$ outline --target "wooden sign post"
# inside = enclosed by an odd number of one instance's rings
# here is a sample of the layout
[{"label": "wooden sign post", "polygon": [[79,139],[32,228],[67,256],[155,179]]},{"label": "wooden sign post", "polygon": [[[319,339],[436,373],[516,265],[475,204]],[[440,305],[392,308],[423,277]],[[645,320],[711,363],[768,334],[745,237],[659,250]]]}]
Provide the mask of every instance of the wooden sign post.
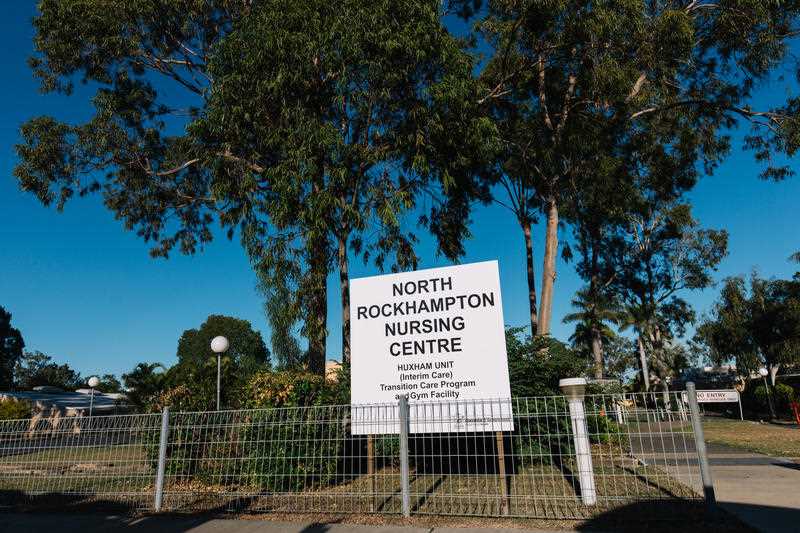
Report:
[{"label": "wooden sign post", "polygon": [[504,443],[503,432],[497,430],[496,435],[498,470],[500,479],[501,495],[501,504],[500,506],[502,515],[508,515],[509,513],[508,484],[507,486],[508,479],[506,475],[505,462]]}]

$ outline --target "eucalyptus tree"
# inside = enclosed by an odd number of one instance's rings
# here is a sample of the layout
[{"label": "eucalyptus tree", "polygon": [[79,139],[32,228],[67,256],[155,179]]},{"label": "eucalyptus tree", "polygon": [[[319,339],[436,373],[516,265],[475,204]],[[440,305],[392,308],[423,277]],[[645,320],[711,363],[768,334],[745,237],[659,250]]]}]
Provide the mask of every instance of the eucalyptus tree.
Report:
[{"label": "eucalyptus tree", "polygon": [[[172,250],[193,254],[215,237],[215,223],[231,238],[238,234],[257,270],[265,270],[264,280],[276,278],[275,265],[295,260],[302,264],[297,299],[309,345],[308,366],[322,373],[326,356],[327,276],[335,266],[340,271],[344,357],[348,357],[348,247],[355,253],[369,252],[380,263],[391,258],[401,269],[414,264],[413,238],[398,228],[404,211],[410,209],[425,177],[435,177],[452,191],[458,188],[460,160],[451,153],[453,131],[439,119],[449,116],[447,101],[473,101],[461,94],[470,91],[472,61],[441,25],[439,1],[326,2],[315,0],[107,2],[103,0],[42,0],[34,22],[36,54],[30,62],[45,91],[70,92],[78,79],[94,91],[94,116],[84,123],[74,124],[39,116],[23,125],[15,173],[23,189],[60,208],[74,195],[101,192],[106,206],[131,230],[153,244],[152,255],[166,257]],[[438,227],[463,232],[455,218]],[[441,141],[444,154],[432,148]],[[442,220],[434,210],[429,220]],[[439,101],[440,114],[430,110]]]},{"label": "eucalyptus tree", "polygon": [[712,274],[727,252],[727,231],[702,229],[692,216],[690,206],[675,200],[663,201],[657,193],[643,195],[639,208],[629,213],[627,225],[619,232],[618,241],[614,249],[617,274],[612,285],[628,317],[622,324],[633,326],[638,336],[644,383],[649,385],[648,366],[653,366],[663,379],[669,366],[670,350],[674,340],[684,335],[686,326],[694,321],[694,312],[682,296],[684,291],[704,289],[713,283]]},{"label": "eucalyptus tree", "polygon": [[208,114],[199,121],[198,128],[208,135],[208,142],[224,138],[225,148],[252,160],[265,153],[274,159],[264,164],[273,198],[264,209],[269,220],[253,222],[265,225],[263,236],[275,231],[295,232],[295,242],[323,241],[314,249],[331,247],[339,276],[342,317],[342,358],[349,361],[349,252],[358,253],[383,267],[388,260],[401,269],[413,268],[418,260],[413,248],[415,238],[400,228],[401,217],[413,206],[416,196],[434,170],[429,163],[430,148],[425,146],[444,129],[436,104],[450,97],[446,92],[471,76],[472,60],[440,22],[439,1],[385,1],[377,2],[281,2],[253,13],[216,48],[210,70],[216,82],[211,92]]},{"label": "eucalyptus tree", "polygon": [[[586,169],[582,145],[596,135],[597,128],[620,128],[631,135],[669,129],[692,148],[693,161],[700,159],[708,172],[731,147],[726,130],[744,122],[752,127],[745,144],[763,161],[776,151],[794,154],[800,140],[797,115],[800,100],[790,96],[773,109],[751,109],[752,92],[782,66],[799,31],[798,2],[725,1],[597,2],[526,0],[489,0],[484,9],[464,9],[464,13],[482,13],[478,26],[494,52],[481,76],[486,86],[482,100],[516,108],[526,127],[520,128],[518,119],[507,129],[501,113],[498,120],[501,138],[518,152],[515,159],[531,161],[528,175],[508,173],[512,179],[532,184],[546,221],[543,264],[537,334],[549,334],[560,221],[571,182]],[[788,167],[767,166],[762,177],[780,179],[792,173]],[[473,8],[475,2],[463,0],[458,7]]]},{"label": "eucalyptus tree", "polygon": [[605,350],[604,341],[614,336],[607,323],[618,324],[622,315],[617,296],[612,289],[617,273],[613,252],[619,229],[625,222],[625,216],[632,198],[637,196],[635,180],[627,173],[626,154],[615,152],[611,144],[601,147],[596,141],[590,148],[596,151],[594,157],[585,159],[593,161],[591,171],[573,180],[573,186],[568,193],[569,203],[568,213],[573,232],[573,241],[564,245],[564,252],[571,256],[576,255],[576,271],[586,284],[578,293],[572,304],[578,311],[566,316],[564,322],[578,322],[581,327],[581,337],[592,354],[595,377],[600,380],[603,376]]}]

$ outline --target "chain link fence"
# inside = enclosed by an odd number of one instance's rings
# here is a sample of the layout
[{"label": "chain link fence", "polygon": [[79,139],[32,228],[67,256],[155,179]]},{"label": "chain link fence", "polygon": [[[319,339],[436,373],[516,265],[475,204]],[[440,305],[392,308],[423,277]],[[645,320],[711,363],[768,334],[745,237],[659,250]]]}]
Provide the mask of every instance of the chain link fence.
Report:
[{"label": "chain link fence", "polygon": [[690,413],[677,392],[657,395],[632,394],[584,396],[576,418],[575,406],[562,396],[403,405],[338,406],[174,413],[0,422],[0,498],[5,505],[69,504],[112,505],[138,510],[333,513],[370,513],[532,517],[551,519],[582,519],[631,503],[700,500],[702,493],[698,453]]}]

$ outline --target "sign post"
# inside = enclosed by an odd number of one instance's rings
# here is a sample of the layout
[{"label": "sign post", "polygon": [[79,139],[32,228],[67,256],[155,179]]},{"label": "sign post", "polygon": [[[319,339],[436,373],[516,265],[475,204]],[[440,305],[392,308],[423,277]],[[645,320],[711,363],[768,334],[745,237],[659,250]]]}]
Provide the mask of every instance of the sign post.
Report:
[{"label": "sign post", "polygon": [[[351,365],[352,379],[351,402],[354,406],[395,405],[404,394],[412,406],[410,413],[410,433],[427,433],[513,430],[505,336],[497,261],[484,262],[355,279],[350,282],[351,320]],[[398,433],[399,428],[378,418],[378,409],[363,408],[351,425],[353,434],[375,434]],[[433,413],[437,403],[455,404],[456,416],[446,421],[437,420]],[[480,404],[469,400],[491,400],[499,407],[487,415]]]}]

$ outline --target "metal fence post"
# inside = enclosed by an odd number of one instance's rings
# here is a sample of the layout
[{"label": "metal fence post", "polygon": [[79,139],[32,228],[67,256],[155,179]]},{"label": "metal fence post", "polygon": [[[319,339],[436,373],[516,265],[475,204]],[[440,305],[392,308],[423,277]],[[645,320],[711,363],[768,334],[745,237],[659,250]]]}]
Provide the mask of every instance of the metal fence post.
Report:
[{"label": "metal fence post", "polygon": [[708,460],[707,453],[697,397],[695,385],[693,382],[687,382],[686,387],[693,430],[698,457],[706,504],[710,507],[715,506],[716,501],[712,477]]},{"label": "metal fence post", "polygon": [[155,485],[155,495],[154,508],[155,512],[160,512],[162,507],[163,493],[163,487],[165,472],[166,453],[169,430],[169,408],[165,407],[162,412],[158,460],[157,471]]},{"label": "metal fence post", "polygon": [[402,513],[404,517],[410,517],[410,500],[409,477],[409,449],[408,445],[409,427],[409,419],[410,417],[408,399],[406,395],[402,395],[399,399],[399,422],[400,426],[399,430],[400,448],[401,485],[402,505]]}]

